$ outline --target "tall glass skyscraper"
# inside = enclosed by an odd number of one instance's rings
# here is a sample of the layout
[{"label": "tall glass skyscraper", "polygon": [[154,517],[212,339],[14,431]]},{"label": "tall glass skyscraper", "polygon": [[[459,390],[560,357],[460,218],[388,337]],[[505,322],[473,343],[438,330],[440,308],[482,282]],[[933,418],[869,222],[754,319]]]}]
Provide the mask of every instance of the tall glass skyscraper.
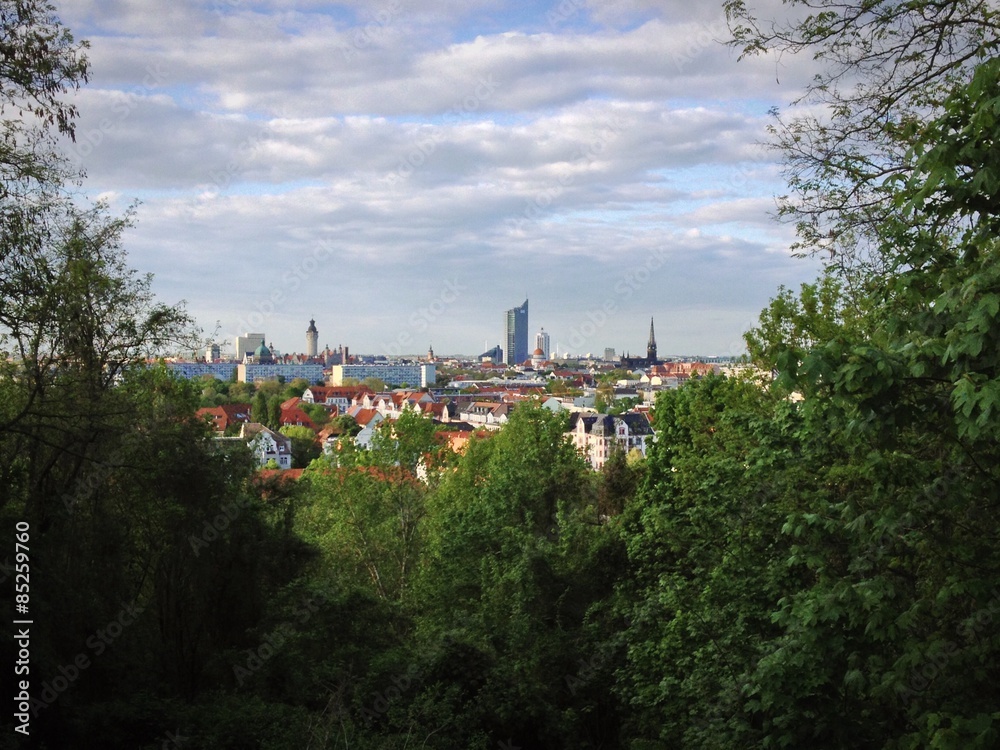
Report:
[{"label": "tall glass skyscraper", "polygon": [[508,365],[522,364],[529,357],[528,346],[528,300],[526,299],[522,305],[506,311],[505,316],[505,335],[504,362]]}]

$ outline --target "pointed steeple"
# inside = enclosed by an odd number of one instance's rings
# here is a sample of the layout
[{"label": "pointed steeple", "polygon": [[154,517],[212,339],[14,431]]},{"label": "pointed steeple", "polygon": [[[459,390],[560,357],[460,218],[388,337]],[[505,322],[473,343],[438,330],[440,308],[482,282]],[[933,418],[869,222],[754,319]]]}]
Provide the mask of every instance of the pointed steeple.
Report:
[{"label": "pointed steeple", "polygon": [[650,365],[657,364],[657,348],[654,330],[653,319],[651,316],[649,336],[647,347],[647,363]]}]

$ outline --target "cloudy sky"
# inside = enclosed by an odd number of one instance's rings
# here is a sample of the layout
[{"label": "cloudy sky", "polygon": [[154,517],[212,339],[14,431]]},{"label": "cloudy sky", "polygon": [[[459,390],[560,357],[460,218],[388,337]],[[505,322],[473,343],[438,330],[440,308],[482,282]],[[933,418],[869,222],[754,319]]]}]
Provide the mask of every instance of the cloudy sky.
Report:
[{"label": "cloudy sky", "polygon": [[92,79],[77,98],[81,116],[71,158],[87,171],[87,194],[107,199],[118,211],[138,200],[137,222],[126,238],[133,266],[155,274],[154,288],[164,302],[184,301],[201,326],[225,345],[244,330],[263,331],[281,352],[303,351],[309,318],[315,318],[321,346],[345,345],[360,353],[478,353],[502,340],[503,311],[530,299],[530,334],[544,327],[558,352],[643,351],[650,317],[655,317],[660,354],[740,354],[742,334],[781,284],[795,286],[816,276],[817,263],[790,258],[791,230],[770,218],[783,187],[774,155],[761,148],[770,107],[788,105],[808,75],[806,62],[763,58],[741,61],[719,41],[727,35],[721,3],[668,0],[565,0],[527,4],[510,0],[391,0],[334,4],[317,0],[180,0],[152,5],[140,0],[58,0],[59,17],[79,37],[89,39]]}]

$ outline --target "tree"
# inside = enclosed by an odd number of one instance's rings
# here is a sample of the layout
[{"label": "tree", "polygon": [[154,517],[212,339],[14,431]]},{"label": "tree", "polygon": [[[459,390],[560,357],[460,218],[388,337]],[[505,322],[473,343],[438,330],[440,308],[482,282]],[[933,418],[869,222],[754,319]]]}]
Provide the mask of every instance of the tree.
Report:
[{"label": "tree", "polygon": [[[630,575],[620,583],[621,596],[614,603],[623,624],[627,663],[615,687],[631,710],[626,718],[626,734],[637,746],[642,741],[680,747],[759,747],[763,737],[743,688],[778,631],[771,623],[771,613],[782,594],[793,589],[794,573],[786,567],[789,543],[781,534],[790,493],[800,490],[794,444],[795,408],[750,382],[710,376],[659,394],[655,408],[657,437],[647,456],[643,486],[637,496],[626,502],[619,528],[628,551]],[[618,482],[630,480],[622,457],[606,463],[604,497],[613,496]]]},{"label": "tree", "polygon": [[256,391],[264,393],[269,399],[280,395],[282,391],[282,384],[276,379],[274,380],[265,380],[256,384]]},{"label": "tree", "polygon": [[376,393],[385,391],[387,386],[385,382],[381,379],[376,377],[367,377],[359,384],[366,386]]},{"label": "tree", "polygon": [[317,440],[316,434],[308,427],[296,425],[288,425],[280,428],[280,433],[292,439],[292,447],[293,467],[298,468],[306,468],[314,459],[319,458],[322,452]]},{"label": "tree", "polygon": [[299,377],[301,378],[294,378],[285,388],[282,394],[284,398],[301,397],[310,384],[307,379]]},{"label": "tree", "polygon": [[350,438],[355,436],[361,431],[361,427],[354,418],[344,414],[333,418],[329,424],[337,430],[339,435]]},{"label": "tree", "polygon": [[[13,486],[31,490],[21,497],[29,514],[40,513],[35,522],[43,522],[55,501],[101,453],[99,445],[105,435],[119,428],[129,409],[116,395],[113,385],[128,372],[165,347],[181,344],[194,338],[190,319],[181,308],[157,303],[150,290],[151,278],[139,275],[127,267],[119,239],[128,221],[108,219],[100,208],[84,213],[69,210],[57,232],[34,252],[29,267],[34,283],[7,298],[0,308],[0,326],[12,357],[0,363],[0,387],[8,396],[0,407],[0,439],[4,440],[0,474],[24,479]],[[0,502],[19,496],[16,488]]]},{"label": "tree", "polygon": [[236,381],[230,384],[227,392],[231,403],[238,403],[248,401],[255,393],[254,384]]},{"label": "tree", "polygon": [[414,475],[398,467],[382,469],[361,465],[334,466],[317,461],[307,472],[307,503],[299,522],[300,534],[321,549],[326,576],[334,573],[343,584],[383,601],[398,604],[409,600],[410,580],[416,565],[422,537],[421,526],[425,489]]},{"label": "tree", "polygon": [[313,404],[301,402],[297,405],[308,415],[315,425],[321,427],[327,424],[331,419],[330,414],[325,407],[319,404]]},{"label": "tree", "polygon": [[[164,350],[191,350],[198,338],[182,306],[160,304],[152,295],[150,277],[130,269],[120,241],[133,216],[111,217],[103,205],[81,208],[65,186],[75,176],[58,153],[57,138],[72,137],[75,110],[68,97],[87,76],[83,49],[57,21],[50,3],[0,1],[0,326],[0,519],[29,523],[31,556],[48,574],[32,579],[32,674],[70,677],[71,694],[48,700],[32,724],[32,742],[44,746],[94,746],[151,747],[162,728],[150,715],[178,717],[176,699],[195,700],[207,686],[222,687],[217,674],[227,652],[251,646],[247,632],[260,620],[273,592],[285,584],[306,554],[285,532],[283,502],[262,504],[250,480],[252,463],[245,446],[223,452],[194,413],[199,397],[194,383],[178,380],[152,359]],[[98,657],[81,665],[83,655]]]},{"label": "tree", "polygon": [[607,413],[610,408],[615,402],[615,394],[613,385],[606,380],[597,386],[594,409],[599,413]]},{"label": "tree", "polygon": [[502,430],[488,439],[472,441],[454,469],[446,473],[429,503],[427,552],[421,569],[420,590],[424,608],[421,631],[451,636],[467,668],[453,677],[455,692],[447,698],[448,711],[463,718],[462,725],[490,727],[490,734],[511,734],[532,747],[613,746],[618,726],[616,699],[605,689],[619,663],[606,637],[603,605],[622,571],[623,549],[608,526],[599,522],[593,476],[566,436],[566,415],[554,414],[533,403],[522,403]]},{"label": "tree", "polygon": [[954,87],[968,82],[974,68],[997,53],[1000,10],[985,0],[915,0],[903,3],[886,0],[791,0],[788,21],[759,21],[747,0],[726,0],[725,7],[733,35],[732,44],[748,55],[770,52],[781,54],[811,54],[822,66],[800,101],[809,105],[808,114],[776,119],[773,146],[783,155],[791,194],[782,199],[779,214],[796,222],[802,251],[828,251],[840,272],[862,284],[868,272],[884,272],[883,246],[878,239],[878,226],[896,211],[892,196],[893,178],[911,175],[912,164],[907,155],[916,141],[914,127],[940,117],[944,103]]},{"label": "tree", "polygon": [[265,393],[258,391],[254,395],[251,404],[251,418],[256,422],[267,425],[269,419],[268,404],[268,399]]},{"label": "tree", "polygon": [[625,506],[636,494],[641,476],[641,472],[629,464],[628,456],[623,449],[613,450],[602,467],[600,481],[598,489],[598,511],[601,516],[606,517],[620,514]]},{"label": "tree", "polygon": [[24,290],[18,283],[18,274],[24,270],[12,261],[19,255],[36,251],[52,224],[51,208],[62,204],[61,187],[74,174],[56,145],[60,137],[73,138],[76,107],[66,99],[88,79],[88,63],[85,55],[86,43],[78,43],[56,18],[54,6],[44,0],[6,1],[0,5],[0,139],[0,296],[7,298]]},{"label": "tree", "polygon": [[[856,260],[831,266],[820,283],[777,298],[747,340],[759,364],[780,371],[772,392],[800,394],[794,449],[801,472],[782,532],[789,544],[788,564],[800,581],[777,600],[770,620],[778,629],[743,684],[752,718],[770,744],[824,746],[990,746],[998,733],[996,678],[1000,641],[980,626],[996,598],[991,582],[997,579],[998,442],[1000,291],[997,237],[1000,191],[995,133],[1000,100],[1000,68],[991,53],[996,49],[996,11],[989,3],[847,3],[798,25],[798,43],[817,45],[821,59],[834,59],[833,72],[860,74],[858,87],[847,94],[831,89],[841,104],[830,125],[799,123],[798,144],[785,140],[793,166],[812,163],[814,181],[799,183],[817,202],[805,207],[804,238],[826,219],[843,229],[837,247],[862,233],[881,273]],[[884,73],[865,66],[887,60]],[[829,150],[818,162],[818,144]]]},{"label": "tree", "polygon": [[268,398],[267,415],[267,420],[266,425],[273,430],[278,430],[281,426],[281,419],[282,413],[281,404],[282,402],[280,396],[275,395]]},{"label": "tree", "polygon": [[402,467],[409,472],[417,472],[419,467],[432,471],[436,467],[438,454],[442,452],[442,446],[434,439],[435,425],[432,419],[420,413],[405,409],[397,420],[386,420],[379,425],[372,440],[372,450],[366,454],[366,463],[386,468],[394,466]]}]

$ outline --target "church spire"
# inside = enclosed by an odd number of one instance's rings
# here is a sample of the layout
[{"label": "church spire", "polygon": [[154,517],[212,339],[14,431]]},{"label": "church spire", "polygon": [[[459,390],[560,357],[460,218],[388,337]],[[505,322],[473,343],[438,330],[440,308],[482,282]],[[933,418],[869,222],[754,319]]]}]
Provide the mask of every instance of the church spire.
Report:
[{"label": "church spire", "polygon": [[653,319],[651,316],[649,336],[647,347],[647,361],[649,365],[657,364],[657,348],[654,331]]}]

